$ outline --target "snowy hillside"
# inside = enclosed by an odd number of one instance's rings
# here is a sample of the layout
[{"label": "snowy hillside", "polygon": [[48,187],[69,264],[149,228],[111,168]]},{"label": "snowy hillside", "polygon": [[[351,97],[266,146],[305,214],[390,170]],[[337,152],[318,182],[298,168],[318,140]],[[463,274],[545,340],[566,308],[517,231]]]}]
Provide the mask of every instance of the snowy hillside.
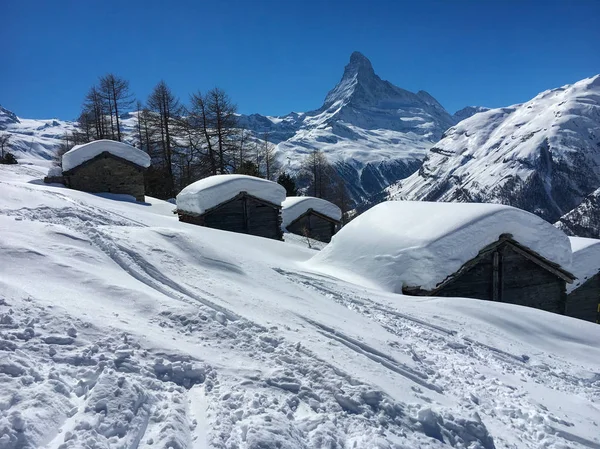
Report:
[{"label": "snowy hillside", "polygon": [[350,448],[563,448],[584,449],[599,448],[600,396],[600,326],[527,308],[458,298],[409,298],[346,282],[318,273],[310,258],[316,253],[301,246],[178,223],[171,203],[150,199],[145,205],[122,196],[92,195],[38,182],[46,169],[21,165],[0,167],[0,447],[4,449],[47,448],[237,448],[241,449]]},{"label": "snowy hillside", "polygon": [[497,202],[512,205],[535,213],[552,222],[575,207],[590,193],[600,186],[600,75],[573,84],[543,92],[527,103],[478,113],[449,129],[441,140],[430,150],[422,167],[418,172],[388,189],[389,197],[395,199],[471,202]]},{"label": "snowy hillside", "polygon": [[600,187],[590,194],[575,208],[561,217],[554,225],[569,235],[589,238],[600,239]]},{"label": "snowy hillside", "polygon": [[293,113],[283,117],[241,116],[242,126],[252,130],[258,135],[267,131],[277,144],[282,161],[289,161],[292,167],[298,167],[303,157],[315,149],[322,150],[332,162],[339,162],[341,171],[348,182],[353,198],[359,201],[379,192],[388,185],[413,173],[420,165],[428,148],[439,139],[444,131],[456,122],[428,92],[420,91],[416,94],[397,87],[376,75],[370,61],[359,52],[354,51],[340,81],[327,95],[323,105],[317,110],[304,113]]}]

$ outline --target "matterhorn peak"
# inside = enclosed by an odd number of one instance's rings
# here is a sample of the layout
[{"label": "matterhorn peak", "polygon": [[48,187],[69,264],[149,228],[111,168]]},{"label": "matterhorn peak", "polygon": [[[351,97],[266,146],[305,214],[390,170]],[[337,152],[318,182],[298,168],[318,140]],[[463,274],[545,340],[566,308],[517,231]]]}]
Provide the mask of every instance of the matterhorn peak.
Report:
[{"label": "matterhorn peak", "polygon": [[374,73],[372,65],[369,59],[361,53],[356,51],[351,54],[349,63],[346,67],[346,71],[366,71]]}]

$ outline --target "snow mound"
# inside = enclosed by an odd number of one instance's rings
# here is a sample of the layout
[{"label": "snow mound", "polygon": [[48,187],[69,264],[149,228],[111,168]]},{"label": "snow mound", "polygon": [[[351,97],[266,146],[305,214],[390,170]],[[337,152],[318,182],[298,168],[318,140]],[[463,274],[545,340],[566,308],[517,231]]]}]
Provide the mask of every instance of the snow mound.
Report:
[{"label": "snow mound", "polygon": [[549,223],[532,214],[509,206],[494,204],[456,203],[443,203],[391,201],[375,206],[345,226],[320,253],[311,259],[310,263],[320,271],[332,273],[351,281],[355,275],[359,275],[381,288],[400,293],[403,287],[420,287],[429,291],[476,256],[481,249],[497,240],[503,234],[511,234],[514,240],[531,249],[543,257],[568,269],[571,262],[571,247],[568,237]]},{"label": "snow mound", "polygon": [[131,162],[145,168],[149,167],[151,163],[150,156],[145,152],[125,143],[109,140],[98,140],[85,144],[76,146],[64,154],[62,160],[63,170],[66,172],[90,160],[104,152],[108,152],[113,155]]},{"label": "snow mound", "polygon": [[177,195],[176,202],[179,210],[201,215],[208,210],[224,202],[233,198],[243,192],[268,202],[279,205],[285,200],[286,193],[285,188],[274,182],[252,176],[227,174],[228,175],[215,175],[195,182],[186,187]]},{"label": "snow mound", "polygon": [[341,220],[342,214],[341,209],[333,203],[320,198],[305,196],[307,197],[287,197],[282,204],[282,215],[283,219],[282,223],[282,227],[285,228],[295,220],[310,209],[311,209],[334,220],[339,221]]},{"label": "snow mound", "polygon": [[578,278],[575,282],[567,286],[567,293],[570,293],[578,288],[590,278],[600,272],[600,240],[587,238],[575,237],[569,237],[571,243],[572,253],[572,259],[571,272]]}]

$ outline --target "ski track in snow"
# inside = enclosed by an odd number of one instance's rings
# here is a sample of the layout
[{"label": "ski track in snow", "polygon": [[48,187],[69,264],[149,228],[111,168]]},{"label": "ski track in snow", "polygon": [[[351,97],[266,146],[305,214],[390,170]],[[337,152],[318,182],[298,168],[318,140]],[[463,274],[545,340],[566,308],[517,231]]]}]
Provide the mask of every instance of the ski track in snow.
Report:
[{"label": "ski track in snow", "polygon": [[[294,342],[279,334],[278,329],[254,322],[226,306],[210,289],[178,282],[168,274],[183,264],[168,254],[164,255],[174,267],[156,265],[117,230],[140,229],[147,225],[109,210],[89,205],[57,191],[32,192],[65,200],[71,206],[60,208],[45,206],[0,209],[0,214],[22,221],[45,223],[72,239],[84,238],[131,278],[172,301],[159,304],[146,323],[147,339],[129,332],[126,316],[102,327],[71,315],[60,301],[50,304],[0,280],[0,449],[44,448],[49,449],[94,448],[142,449],[165,448],[344,448],[348,447],[409,448],[452,447],[474,449],[511,448],[600,448],[600,442],[579,436],[572,424],[548,409],[507,378],[548,386],[561,394],[579,394],[596,405],[600,399],[600,375],[592,379],[574,375],[559,359],[534,361],[534,355],[514,354],[462,335],[455,330],[413,316],[370,298],[367,292],[327,277],[274,268],[284,281],[337,303],[386,330],[390,353],[307,316],[296,315],[337,350],[359,360],[385,367],[395,377],[407,380],[419,403],[403,402],[318,355],[300,341]],[[438,395],[457,399],[452,411],[436,405]],[[499,430],[519,429],[518,437],[509,439]],[[225,270],[235,270],[221,259],[209,263]],[[402,362],[391,353],[408,355],[415,365]],[[176,342],[160,346],[161,335]],[[194,357],[184,349],[191,346],[199,348]],[[14,251],[0,242],[0,251]],[[226,359],[213,356],[220,351]],[[237,360],[235,367],[226,360]]]}]

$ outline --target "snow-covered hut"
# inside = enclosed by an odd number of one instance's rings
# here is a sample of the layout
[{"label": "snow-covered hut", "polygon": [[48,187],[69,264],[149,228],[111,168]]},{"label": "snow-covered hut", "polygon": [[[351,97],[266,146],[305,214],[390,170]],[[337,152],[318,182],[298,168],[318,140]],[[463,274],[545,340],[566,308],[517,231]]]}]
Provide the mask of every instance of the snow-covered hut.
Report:
[{"label": "snow-covered hut", "polygon": [[570,237],[573,256],[571,270],[577,278],[575,282],[567,287],[567,298],[566,315],[588,321],[600,323],[600,240],[586,238]]},{"label": "snow-covered hut", "polygon": [[397,293],[452,297],[467,297],[518,304],[564,314],[566,299],[566,285],[575,279],[568,270],[571,262],[571,247],[568,237],[549,223],[533,214],[509,206],[494,204],[439,203],[400,201],[389,201],[376,206],[361,215],[342,228],[335,237],[310,263],[319,270],[355,281],[360,277],[368,283]]},{"label": "snow-covered hut", "polygon": [[287,197],[282,205],[282,227],[286,230],[292,233],[309,237],[324,242],[328,243],[339,228],[342,215],[340,208],[326,200],[320,198],[310,197]]},{"label": "snow-covered hut", "polygon": [[281,205],[285,198],[286,194],[285,188],[274,182],[252,176],[232,174],[228,175],[216,175],[198,181],[184,188],[176,197],[177,211],[180,221],[233,232],[243,233],[280,240],[282,239],[281,220]]},{"label": "snow-covered hut", "polygon": [[150,166],[151,161],[148,154],[130,145],[120,142],[109,140],[99,140],[76,146],[62,156],[62,165],[64,181],[66,186],[75,189],[95,193],[109,193],[126,194],[134,196],[137,201],[144,201],[145,197],[144,170]]}]

